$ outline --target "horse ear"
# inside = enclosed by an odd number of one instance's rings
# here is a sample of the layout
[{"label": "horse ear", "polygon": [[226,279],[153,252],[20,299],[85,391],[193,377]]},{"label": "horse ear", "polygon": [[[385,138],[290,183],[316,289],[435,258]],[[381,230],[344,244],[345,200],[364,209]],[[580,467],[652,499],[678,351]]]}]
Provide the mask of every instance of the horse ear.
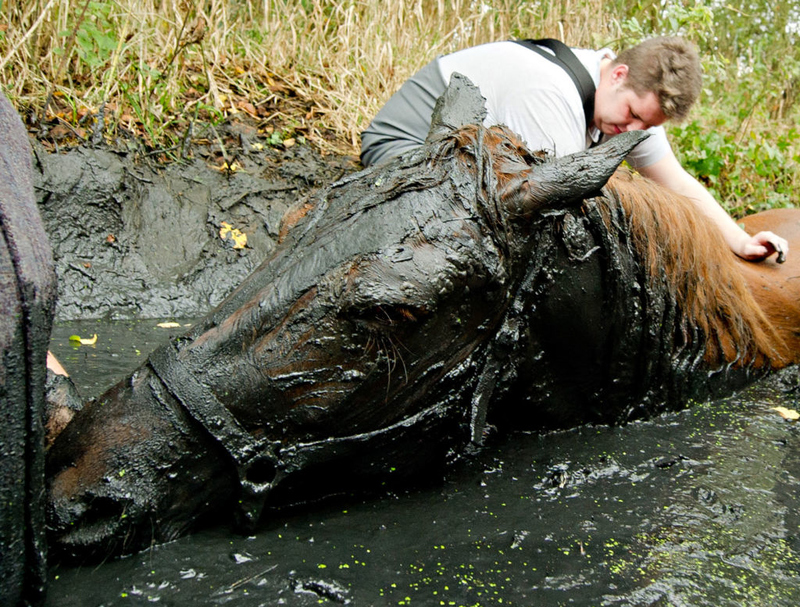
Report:
[{"label": "horse ear", "polygon": [[524,172],[510,182],[500,195],[511,213],[527,215],[541,208],[555,208],[562,207],[589,197],[601,189],[631,150],[650,135],[644,131],[632,131],[617,135],[602,145],[580,152],[532,166],[529,171]]},{"label": "horse ear", "polygon": [[426,140],[429,143],[435,139],[437,135],[447,134],[456,129],[470,125],[481,125],[487,114],[485,100],[478,87],[473,84],[470,79],[460,73],[455,72],[451,76],[450,82],[446,90],[437,100],[433,112],[430,130]]}]

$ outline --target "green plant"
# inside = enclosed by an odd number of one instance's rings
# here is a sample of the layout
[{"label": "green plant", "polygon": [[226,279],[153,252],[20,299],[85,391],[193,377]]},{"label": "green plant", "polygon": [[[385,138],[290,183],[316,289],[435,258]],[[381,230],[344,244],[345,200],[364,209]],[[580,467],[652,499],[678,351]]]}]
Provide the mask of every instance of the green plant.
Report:
[{"label": "green plant", "polygon": [[685,125],[671,128],[674,147],[684,167],[706,185],[722,204],[735,216],[768,208],[790,206],[794,204],[800,179],[800,155],[797,151],[800,135],[794,127],[780,133],[761,133],[751,130],[743,137],[737,138],[738,124],[730,118],[719,116],[701,121],[695,120]]},{"label": "green plant", "polygon": [[[113,3],[93,1],[88,2],[88,9],[84,19],[80,20],[75,31],[75,48],[80,61],[84,62],[91,71],[107,63],[117,46],[117,41],[113,36],[114,28],[110,19],[110,14],[113,7]],[[59,33],[66,43],[73,34],[73,30],[66,30]],[[54,50],[55,53],[64,52],[63,48]]]}]

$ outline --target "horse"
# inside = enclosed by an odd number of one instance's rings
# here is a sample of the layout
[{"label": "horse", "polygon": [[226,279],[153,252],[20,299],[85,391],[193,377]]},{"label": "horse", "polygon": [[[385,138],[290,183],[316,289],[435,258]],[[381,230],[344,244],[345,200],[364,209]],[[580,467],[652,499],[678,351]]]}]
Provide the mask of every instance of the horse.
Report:
[{"label": "horse", "polygon": [[[276,252],[223,302],[183,336],[156,350],[142,367],[78,411],[47,452],[48,522],[52,547],[64,558],[82,560],[132,552],[177,537],[233,510],[237,527],[249,533],[279,506],[355,488],[421,480],[423,476],[481,447],[489,432],[522,427],[543,429],[589,422],[618,423],[686,405],[689,400],[721,395],[798,360],[797,263],[740,263],[693,203],[617,166],[645,134],[625,133],[600,146],[562,159],[530,151],[507,127],[483,127],[483,100],[476,88],[457,75],[438,103],[427,145],[391,162],[347,176],[290,209]],[[789,236],[795,246],[800,212],[786,211],[747,220]]]}]

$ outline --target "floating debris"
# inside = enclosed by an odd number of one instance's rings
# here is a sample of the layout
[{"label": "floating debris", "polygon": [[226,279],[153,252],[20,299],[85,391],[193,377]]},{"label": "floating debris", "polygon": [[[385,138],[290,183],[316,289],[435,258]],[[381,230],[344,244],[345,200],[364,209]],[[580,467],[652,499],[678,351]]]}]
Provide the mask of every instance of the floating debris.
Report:
[{"label": "floating debris", "polygon": [[82,345],[92,345],[96,344],[98,337],[96,333],[95,333],[92,338],[82,338],[78,335],[71,335],[68,339],[75,345],[79,344]]},{"label": "floating debris", "polygon": [[776,407],[771,408],[780,414],[783,418],[787,420],[794,421],[800,419],[800,414],[796,410],[785,408],[787,407],[780,406]]}]

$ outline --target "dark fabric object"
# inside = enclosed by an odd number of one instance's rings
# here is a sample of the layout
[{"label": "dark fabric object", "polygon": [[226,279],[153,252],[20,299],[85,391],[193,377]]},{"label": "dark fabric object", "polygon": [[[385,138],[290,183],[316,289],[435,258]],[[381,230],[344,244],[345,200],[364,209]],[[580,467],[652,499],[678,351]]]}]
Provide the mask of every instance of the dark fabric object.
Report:
[{"label": "dark fabric object", "polygon": [[51,250],[34,199],[30,146],[24,126],[8,100],[0,94],[0,351],[3,355],[0,370],[0,604],[7,606],[40,604],[44,597],[46,562],[44,511],[44,444],[43,421],[46,356],[55,304],[56,283]]},{"label": "dark fabric object", "polygon": [[[596,88],[590,75],[568,46],[555,39],[528,39],[514,41],[520,44],[558,65],[564,69],[573,81],[582,99],[587,129],[593,120],[594,112],[594,99]],[[540,47],[545,47],[551,50],[554,54],[545,51]]]}]

